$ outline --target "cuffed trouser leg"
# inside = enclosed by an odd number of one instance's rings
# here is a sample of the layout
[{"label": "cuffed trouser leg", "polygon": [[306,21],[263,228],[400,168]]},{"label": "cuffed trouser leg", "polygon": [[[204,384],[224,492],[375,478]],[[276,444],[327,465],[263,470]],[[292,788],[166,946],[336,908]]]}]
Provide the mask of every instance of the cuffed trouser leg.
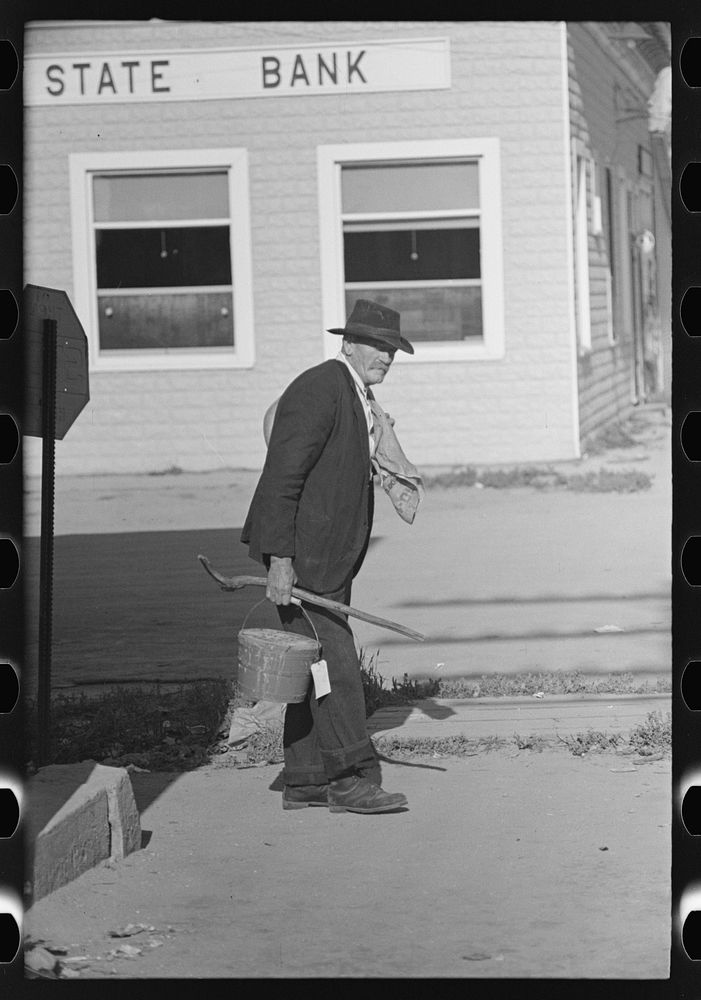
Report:
[{"label": "cuffed trouser leg", "polygon": [[[352,633],[345,616],[305,603],[305,610],[312,620],[322,647],[321,657],[326,660],[331,692],[317,700],[314,695],[313,682],[304,702],[290,704],[286,707],[283,740],[285,765],[283,779],[288,785],[322,784],[337,777],[350,768],[355,768],[375,778],[379,771],[376,754],[367,731],[365,705],[359,662]],[[286,629],[314,637],[312,628],[298,607],[292,605],[278,607],[281,622]],[[350,584],[333,593],[321,595],[348,605],[350,596]]]}]

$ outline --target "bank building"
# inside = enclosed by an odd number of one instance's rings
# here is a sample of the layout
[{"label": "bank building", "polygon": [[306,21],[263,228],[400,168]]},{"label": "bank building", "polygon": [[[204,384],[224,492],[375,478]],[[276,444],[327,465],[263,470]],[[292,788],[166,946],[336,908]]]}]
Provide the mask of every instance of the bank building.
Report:
[{"label": "bank building", "polygon": [[[670,127],[670,29],[666,23],[517,21],[84,22],[67,20],[26,25],[24,63],[24,282],[66,291],[87,336],[91,401],[57,449],[57,475],[260,468],[264,460],[263,413],[296,373],[337,354],[340,340],[324,331],[343,325],[355,299],[367,297],[396,308],[416,354],[400,356],[377,396],[394,418],[406,452],[420,468],[576,459],[590,437],[646,400],[669,399],[671,342]],[[25,472],[41,471],[41,440],[25,441]]]}]

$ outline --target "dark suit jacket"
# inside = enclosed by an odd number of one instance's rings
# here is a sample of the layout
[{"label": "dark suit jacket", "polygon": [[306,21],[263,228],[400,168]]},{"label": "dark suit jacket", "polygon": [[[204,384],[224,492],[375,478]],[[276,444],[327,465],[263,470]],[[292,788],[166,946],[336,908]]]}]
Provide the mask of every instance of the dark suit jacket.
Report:
[{"label": "dark suit jacket", "polygon": [[270,555],[291,557],[300,588],[326,594],[341,588],[359,569],[366,552],[372,520],[372,488],[366,416],[346,364],[333,359],[302,372],[287,388],[279,399],[266,459],[241,535],[241,541],[248,544],[251,557],[267,565]]}]

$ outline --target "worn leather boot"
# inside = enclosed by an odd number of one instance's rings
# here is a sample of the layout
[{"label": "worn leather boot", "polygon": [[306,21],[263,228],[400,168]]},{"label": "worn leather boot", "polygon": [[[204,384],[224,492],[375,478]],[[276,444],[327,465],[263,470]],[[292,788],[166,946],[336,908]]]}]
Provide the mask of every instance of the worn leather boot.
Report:
[{"label": "worn leather boot", "polygon": [[283,810],[298,809],[314,806],[328,807],[328,784],[320,785],[291,786],[285,785],[282,796]]},{"label": "worn leather boot", "polygon": [[345,777],[331,781],[329,785],[328,798],[329,811],[337,813],[347,811],[368,814],[389,812],[407,806],[407,800],[405,795],[401,793],[387,793],[379,786],[365,778],[357,776]]}]

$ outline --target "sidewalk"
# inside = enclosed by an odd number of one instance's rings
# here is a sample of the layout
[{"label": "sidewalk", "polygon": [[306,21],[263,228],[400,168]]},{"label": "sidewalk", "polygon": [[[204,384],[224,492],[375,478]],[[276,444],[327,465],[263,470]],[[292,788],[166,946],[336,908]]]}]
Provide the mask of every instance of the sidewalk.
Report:
[{"label": "sidewalk", "polygon": [[79,978],[504,978],[665,979],[668,974],[671,905],[669,816],[670,760],[634,764],[631,758],[610,753],[577,757],[565,750],[522,751],[515,747],[456,758],[441,756],[383,764],[383,787],[407,794],[408,810],[379,816],[331,814],[325,809],[281,810],[280,765],[234,769],[222,760],[185,774],[131,773],[140,818],[143,847],[120,860],[105,860],[29,907],[25,917],[25,938],[59,949],[57,972]]},{"label": "sidewalk", "polygon": [[[38,900],[111,857],[122,857],[138,848],[138,822],[129,787],[129,771],[87,762],[42,768],[25,784],[29,803],[28,850],[33,890]],[[459,699],[424,699],[411,705],[385,707],[375,712],[368,720],[368,730],[373,738],[396,737],[404,741],[453,738],[512,741],[534,737],[554,747],[557,740],[591,731],[623,735],[645,721],[649,713],[665,714],[671,710],[671,695],[585,695]],[[138,788],[143,772],[131,771],[131,783]],[[174,775],[163,778],[166,795],[170,781],[183,779]],[[126,830],[128,835],[115,840],[115,830]],[[669,761],[658,764],[666,774]],[[168,823],[181,821],[174,812]],[[212,766],[230,763],[224,757]],[[207,775],[209,767],[198,771]],[[160,780],[157,771],[152,780]],[[169,809],[164,801],[161,810]],[[118,797],[112,790],[119,787]]]}]

